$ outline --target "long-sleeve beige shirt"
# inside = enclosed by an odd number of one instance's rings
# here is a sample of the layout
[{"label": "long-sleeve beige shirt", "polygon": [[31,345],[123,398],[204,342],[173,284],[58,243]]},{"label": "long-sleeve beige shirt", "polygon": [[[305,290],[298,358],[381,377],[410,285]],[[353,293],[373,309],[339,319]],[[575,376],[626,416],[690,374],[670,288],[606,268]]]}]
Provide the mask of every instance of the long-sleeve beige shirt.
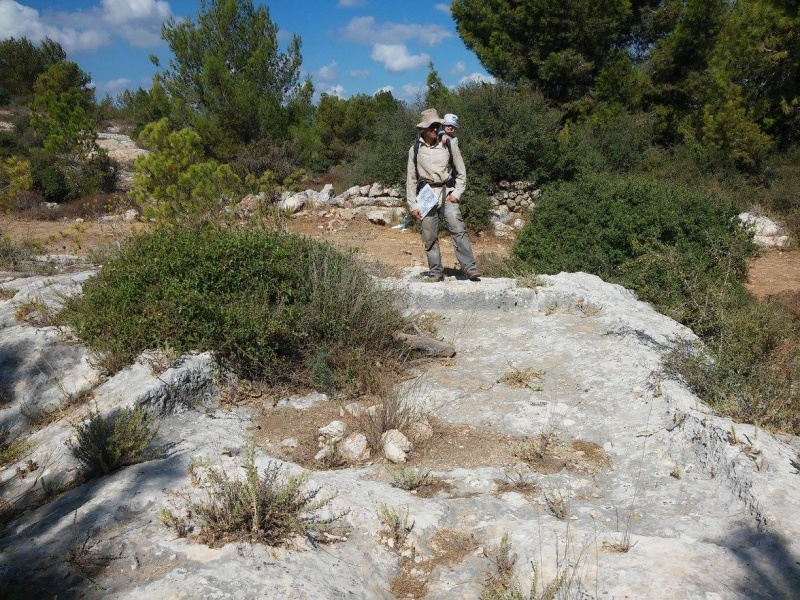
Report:
[{"label": "long-sleeve beige shirt", "polygon": [[[414,146],[410,148],[408,157],[406,194],[409,211],[413,211],[419,208],[416,198],[417,194],[416,188],[418,179],[438,184],[447,181],[450,177],[450,153],[447,147],[438,140],[435,145],[429,146],[420,138],[416,168],[414,162]],[[462,156],[457,144],[451,144],[453,163],[457,171],[456,181],[454,188],[432,186],[438,197],[438,206],[444,201],[449,193],[459,200],[466,187],[466,170]]]}]

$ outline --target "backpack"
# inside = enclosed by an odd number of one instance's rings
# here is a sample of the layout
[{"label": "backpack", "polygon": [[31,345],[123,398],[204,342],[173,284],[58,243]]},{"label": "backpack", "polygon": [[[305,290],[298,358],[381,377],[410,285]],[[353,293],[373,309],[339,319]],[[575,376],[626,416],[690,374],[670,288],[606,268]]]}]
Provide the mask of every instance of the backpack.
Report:
[{"label": "backpack", "polygon": [[[458,173],[454,164],[453,155],[451,144],[449,139],[444,143],[449,152],[449,164],[451,171],[451,175],[449,179],[444,182],[447,187],[455,187],[456,178]],[[418,138],[413,147],[414,151],[414,162],[415,170],[418,182],[417,183],[417,192],[419,192],[426,182],[420,182],[417,164],[417,158],[419,147],[422,142]]]}]

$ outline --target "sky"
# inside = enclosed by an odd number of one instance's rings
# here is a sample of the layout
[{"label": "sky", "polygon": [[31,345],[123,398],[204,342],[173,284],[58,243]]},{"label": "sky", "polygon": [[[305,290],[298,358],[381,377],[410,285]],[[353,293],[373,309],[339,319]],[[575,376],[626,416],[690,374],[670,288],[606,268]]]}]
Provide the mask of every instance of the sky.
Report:
[{"label": "sky", "polygon": [[[345,98],[361,93],[371,95],[382,90],[390,90],[396,97],[410,102],[423,93],[431,60],[445,85],[453,87],[470,80],[493,81],[473,53],[466,48],[457,33],[448,2],[409,0],[280,0],[265,2],[254,0],[257,6],[266,5],[272,20],[279,28],[279,41],[283,51],[294,33],[302,40],[303,76],[311,76],[318,99],[323,92]],[[163,68],[173,56],[160,36],[161,24],[171,17],[178,19],[190,18],[196,23],[200,0],[0,0],[0,39],[26,37],[35,43],[47,36],[61,44],[68,57],[91,75],[98,100],[108,94],[113,97],[125,89],[149,88],[156,68],[149,59],[150,54],[158,56]]]}]

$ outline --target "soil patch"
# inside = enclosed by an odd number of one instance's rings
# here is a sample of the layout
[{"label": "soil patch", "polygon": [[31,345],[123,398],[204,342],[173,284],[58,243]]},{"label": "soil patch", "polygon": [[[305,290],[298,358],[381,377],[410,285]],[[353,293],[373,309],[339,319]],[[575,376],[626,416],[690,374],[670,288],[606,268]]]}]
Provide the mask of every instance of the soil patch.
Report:
[{"label": "soil patch", "polygon": [[[408,456],[406,466],[437,471],[445,471],[457,468],[475,468],[489,466],[508,467],[522,460],[534,471],[545,474],[556,473],[563,469],[582,474],[595,474],[611,463],[599,445],[589,441],[577,440],[567,443],[554,436],[541,436],[527,438],[479,429],[468,425],[446,423],[429,416],[428,420],[433,430],[432,438],[417,444]],[[335,401],[324,401],[306,409],[299,409],[292,407],[264,407],[256,425],[256,443],[269,453],[287,461],[294,462],[310,469],[322,469],[327,468],[313,457],[318,453],[318,430],[332,421],[343,421],[347,426],[347,434],[359,431],[359,419],[347,413]],[[431,497],[441,491],[449,491],[450,485],[433,479],[429,486],[416,492],[420,497]],[[368,463],[388,461],[373,454]],[[341,467],[356,466],[344,463]]]},{"label": "soil patch", "polygon": [[749,263],[749,279],[746,287],[756,298],[764,298],[787,292],[800,293],[800,249],[785,250],[781,249],[768,249],[761,252],[759,256]]}]

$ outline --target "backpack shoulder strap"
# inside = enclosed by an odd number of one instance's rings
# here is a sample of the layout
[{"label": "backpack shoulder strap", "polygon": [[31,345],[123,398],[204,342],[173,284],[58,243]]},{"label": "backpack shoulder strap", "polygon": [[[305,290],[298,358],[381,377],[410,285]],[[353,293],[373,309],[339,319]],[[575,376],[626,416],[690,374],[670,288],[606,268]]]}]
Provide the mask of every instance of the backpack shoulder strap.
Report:
[{"label": "backpack shoulder strap", "polygon": [[418,137],[417,139],[413,146],[414,154],[414,165],[417,179],[419,179],[419,176],[417,164],[417,159],[420,143],[420,141]]}]

